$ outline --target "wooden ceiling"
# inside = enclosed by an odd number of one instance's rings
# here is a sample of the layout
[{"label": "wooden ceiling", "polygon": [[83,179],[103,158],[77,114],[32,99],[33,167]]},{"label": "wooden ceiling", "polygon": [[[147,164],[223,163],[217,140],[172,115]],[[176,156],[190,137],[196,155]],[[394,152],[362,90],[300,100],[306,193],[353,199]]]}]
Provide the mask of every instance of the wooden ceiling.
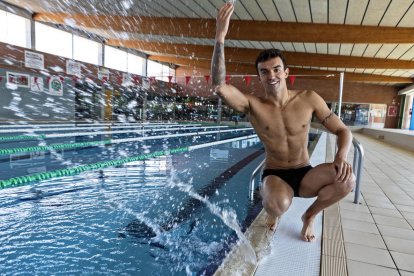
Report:
[{"label": "wooden ceiling", "polygon": [[[327,75],[345,71],[345,80],[388,85],[406,86],[414,82],[414,1],[407,0],[237,0],[226,43],[226,54],[228,73],[255,74],[254,61],[258,52],[262,49],[274,47],[285,51],[292,74],[311,75]],[[76,28],[103,37],[108,45],[132,49],[148,54],[150,59],[187,67],[209,69],[214,41],[216,10],[224,4],[224,0],[91,0],[80,1],[50,0],[7,0],[6,2],[26,9],[33,13],[34,20]]]}]

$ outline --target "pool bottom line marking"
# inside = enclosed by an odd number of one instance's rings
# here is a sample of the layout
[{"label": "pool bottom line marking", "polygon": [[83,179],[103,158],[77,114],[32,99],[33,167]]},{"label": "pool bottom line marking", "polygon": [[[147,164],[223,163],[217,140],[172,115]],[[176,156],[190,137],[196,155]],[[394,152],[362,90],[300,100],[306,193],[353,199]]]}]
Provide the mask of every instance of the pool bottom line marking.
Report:
[{"label": "pool bottom line marking", "polygon": [[204,147],[226,143],[234,141],[248,139],[257,137],[257,135],[251,135],[247,136],[235,138],[209,143],[186,147],[182,147],[173,149],[158,151],[153,153],[145,154],[140,155],[132,157],[89,164],[65,169],[61,169],[48,172],[43,172],[30,175],[23,176],[11,178],[6,180],[0,180],[0,189],[10,188],[15,187],[23,186],[31,182],[38,181],[67,176],[72,176],[88,171],[92,171],[105,168],[118,166],[127,163],[136,161],[140,161],[160,156],[176,153],[186,152],[192,150]]}]

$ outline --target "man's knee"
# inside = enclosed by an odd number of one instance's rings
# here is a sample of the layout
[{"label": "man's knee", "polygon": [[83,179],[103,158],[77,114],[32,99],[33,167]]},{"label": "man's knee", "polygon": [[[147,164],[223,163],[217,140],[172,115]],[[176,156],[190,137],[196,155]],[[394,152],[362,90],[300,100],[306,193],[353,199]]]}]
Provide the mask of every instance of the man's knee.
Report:
[{"label": "man's knee", "polygon": [[290,199],[286,197],[280,197],[276,198],[271,198],[269,199],[263,198],[262,203],[265,210],[275,216],[280,216],[285,212],[286,212],[289,207],[291,203]]},{"label": "man's knee", "polygon": [[347,181],[343,182],[340,183],[339,188],[339,193],[344,194],[342,195],[347,195],[349,193],[353,190],[355,186],[356,180],[355,176],[352,174],[351,178]]}]

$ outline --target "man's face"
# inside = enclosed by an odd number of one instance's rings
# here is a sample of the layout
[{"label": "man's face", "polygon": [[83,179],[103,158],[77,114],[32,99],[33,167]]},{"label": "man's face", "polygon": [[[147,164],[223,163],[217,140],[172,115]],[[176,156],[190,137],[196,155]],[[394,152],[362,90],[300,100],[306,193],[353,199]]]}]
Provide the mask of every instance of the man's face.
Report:
[{"label": "man's face", "polygon": [[289,73],[289,68],[284,69],[283,63],[280,57],[276,57],[266,61],[258,63],[258,69],[260,80],[266,91],[271,93],[280,91],[286,87],[286,79]]}]

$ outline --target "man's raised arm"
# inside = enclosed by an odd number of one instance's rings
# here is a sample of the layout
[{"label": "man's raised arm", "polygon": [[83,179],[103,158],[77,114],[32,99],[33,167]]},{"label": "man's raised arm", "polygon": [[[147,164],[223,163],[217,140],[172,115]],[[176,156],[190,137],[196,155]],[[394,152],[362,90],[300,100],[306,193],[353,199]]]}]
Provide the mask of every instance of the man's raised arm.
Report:
[{"label": "man's raised arm", "polygon": [[233,4],[227,3],[220,8],[216,20],[216,31],[214,51],[213,54],[211,68],[212,83],[216,92],[229,106],[238,111],[246,113],[249,109],[249,103],[247,97],[236,88],[234,86],[225,84],[226,71],[224,53],[224,41],[228,30],[230,18],[234,10]]}]

